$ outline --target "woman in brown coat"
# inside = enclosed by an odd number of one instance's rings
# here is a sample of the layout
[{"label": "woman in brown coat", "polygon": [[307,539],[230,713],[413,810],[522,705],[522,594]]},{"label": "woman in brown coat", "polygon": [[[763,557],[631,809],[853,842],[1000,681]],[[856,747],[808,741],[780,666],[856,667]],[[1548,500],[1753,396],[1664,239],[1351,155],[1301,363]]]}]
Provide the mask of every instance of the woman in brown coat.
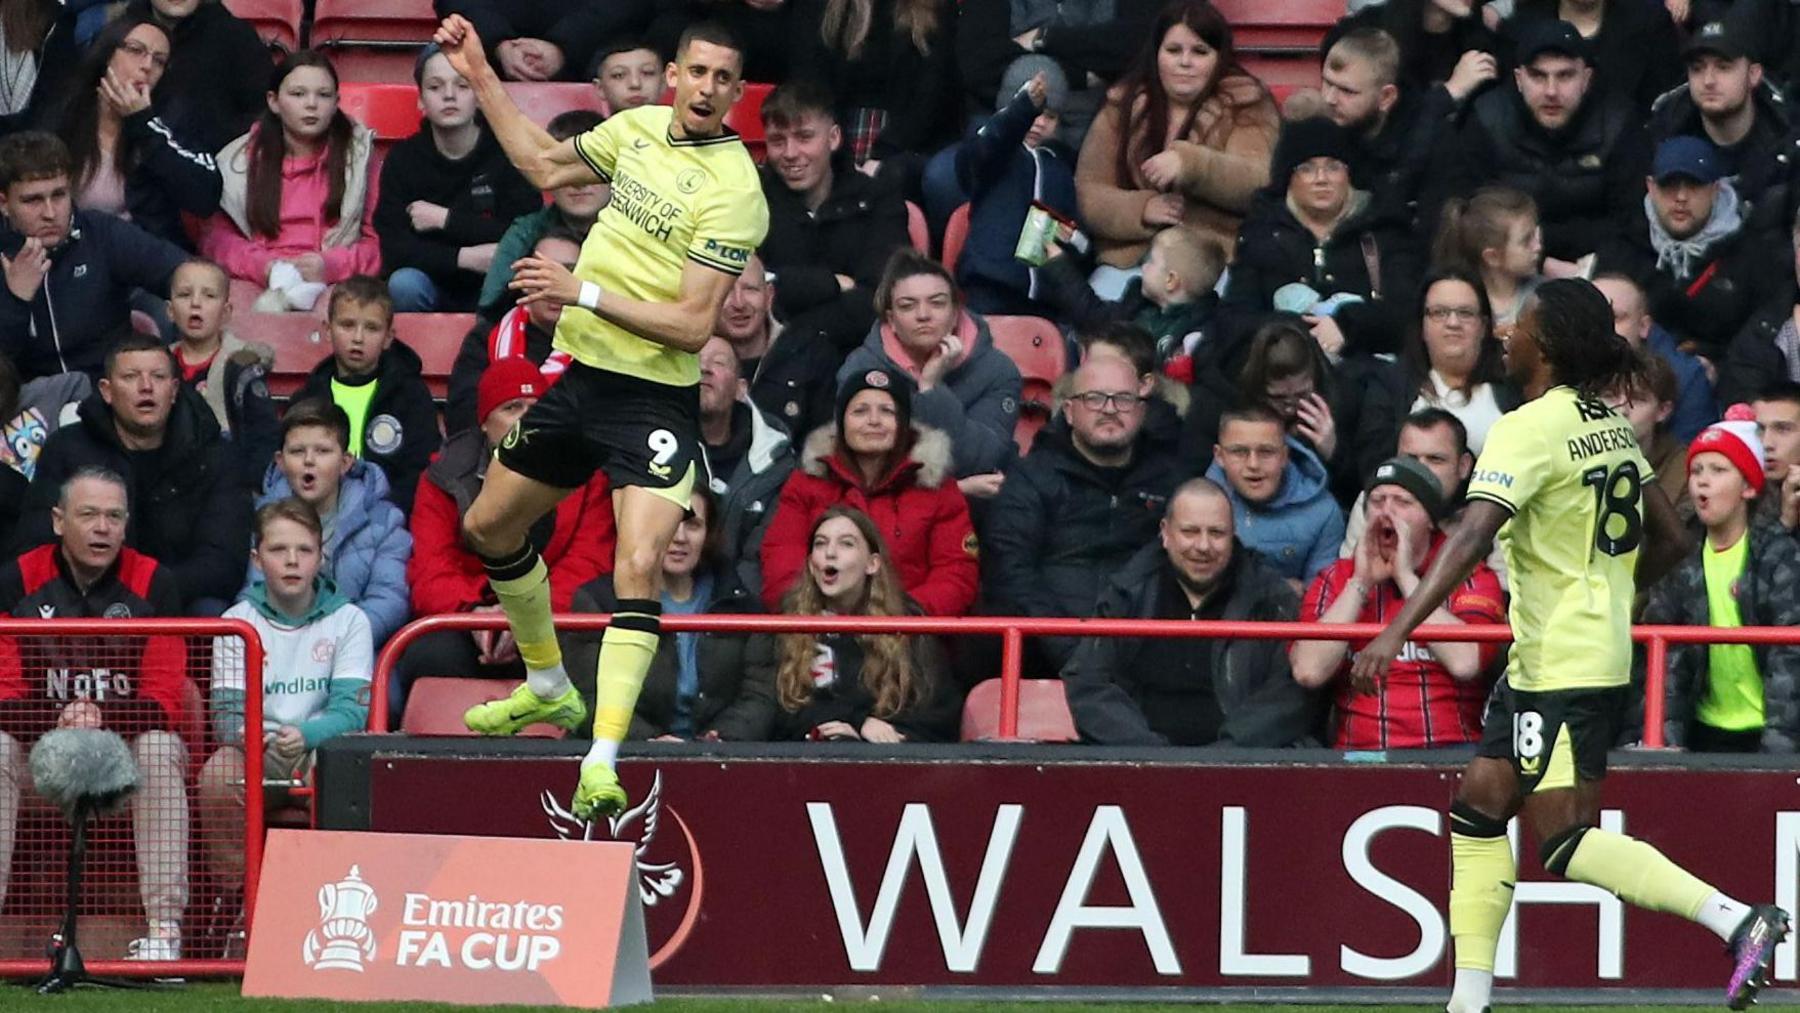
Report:
[{"label": "woman in brown coat", "polygon": [[1254,192],[1268,183],[1271,152],[1279,127],[1279,111],[1264,85],[1236,64],[1229,24],[1210,3],[1199,0],[1176,0],[1160,13],[1136,62],[1110,95],[1085,139],[1076,169],[1079,209],[1102,263],[1123,268],[1137,264],[1155,233],[1170,224],[1185,223],[1220,241],[1229,253],[1234,248],[1238,227]]}]

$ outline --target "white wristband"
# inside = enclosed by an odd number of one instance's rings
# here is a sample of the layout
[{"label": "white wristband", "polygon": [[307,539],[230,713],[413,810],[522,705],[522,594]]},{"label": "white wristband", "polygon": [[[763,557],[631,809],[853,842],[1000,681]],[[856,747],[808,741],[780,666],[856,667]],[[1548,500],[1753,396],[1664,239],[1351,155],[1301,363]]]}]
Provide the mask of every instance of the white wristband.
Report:
[{"label": "white wristband", "polygon": [[592,312],[597,312],[601,296],[601,288],[596,283],[589,281],[582,281],[577,301],[579,306]]}]

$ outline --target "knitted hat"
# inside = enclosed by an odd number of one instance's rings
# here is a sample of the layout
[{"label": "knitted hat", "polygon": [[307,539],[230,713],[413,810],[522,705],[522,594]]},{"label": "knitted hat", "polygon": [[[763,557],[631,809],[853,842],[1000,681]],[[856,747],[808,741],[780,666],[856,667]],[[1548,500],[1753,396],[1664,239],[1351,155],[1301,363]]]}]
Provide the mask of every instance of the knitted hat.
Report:
[{"label": "knitted hat", "polygon": [[885,391],[893,397],[900,431],[904,433],[911,425],[912,396],[911,381],[899,373],[879,368],[872,368],[849,377],[840,387],[837,397],[835,416],[839,432],[843,432],[845,415],[852,399],[862,391],[872,389]]},{"label": "knitted hat", "polygon": [[1006,108],[1027,82],[1040,72],[1046,75],[1046,98],[1044,110],[1057,114],[1064,108],[1069,88],[1067,79],[1059,63],[1051,57],[1033,54],[1017,58],[1005,69],[997,92],[996,111]]},{"label": "knitted hat", "polygon": [[1402,488],[1419,501],[1434,523],[1441,519],[1447,506],[1444,493],[1436,477],[1422,464],[1412,457],[1396,456],[1377,466],[1365,486],[1365,493],[1371,493],[1380,486],[1393,485]]},{"label": "knitted hat", "polygon": [[1725,420],[1708,426],[1690,444],[1686,459],[1690,471],[1695,457],[1703,453],[1719,453],[1726,457],[1743,476],[1747,484],[1760,494],[1765,484],[1765,456],[1758,426],[1754,419],[1754,411],[1748,405],[1736,404],[1727,411]]},{"label": "knitted hat", "polygon": [[483,373],[478,384],[477,399],[477,422],[485,421],[492,412],[506,402],[520,397],[542,397],[550,386],[537,366],[524,357],[509,357],[494,361]]},{"label": "knitted hat", "polygon": [[1301,165],[1311,159],[1323,157],[1334,159],[1350,167],[1353,162],[1354,141],[1349,131],[1322,115],[1286,123],[1281,130],[1272,162],[1271,183],[1276,189],[1285,190],[1292,175]]}]

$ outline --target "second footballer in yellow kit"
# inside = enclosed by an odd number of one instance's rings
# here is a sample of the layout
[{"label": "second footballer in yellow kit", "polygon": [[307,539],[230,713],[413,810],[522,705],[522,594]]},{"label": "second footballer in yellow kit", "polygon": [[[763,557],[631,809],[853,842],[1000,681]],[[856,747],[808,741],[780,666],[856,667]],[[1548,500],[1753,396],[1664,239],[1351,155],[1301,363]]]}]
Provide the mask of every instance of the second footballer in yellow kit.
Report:
[{"label": "second footballer in yellow kit", "polygon": [[585,134],[559,142],[529,121],[507,97],[469,21],[453,14],[434,36],[455,69],[466,77],[509,159],[540,189],[597,181],[609,182],[613,195],[586,238],[573,272],[542,258],[528,257],[515,264],[512,286],[525,302],[545,301],[562,307],[553,345],[575,361],[505,438],[463,523],[465,536],[483,561],[526,668],[527,680],[510,697],[471,708],[464,723],[482,734],[508,735],[539,721],[577,728],[587,709],[564,668],[552,621],[547,568],[528,537],[531,525],[600,470],[612,484],[618,542],[613,579],[619,602],[602,640],[597,672],[593,746],[584,760],[571,810],[585,820],[622,811],[627,801],[613,767],[660,636],[660,560],[686,510],[702,459],[698,425],[698,351],[710,336],[718,307],[768,230],[768,213],[753,161],[723,118],[742,93],[742,47],[719,27],[701,23],[686,30],[665,73],[675,102],[621,112]]},{"label": "second footballer in yellow kit", "polygon": [[1375,688],[1405,640],[1486,555],[1496,534],[1506,548],[1513,647],[1487,709],[1483,740],[1450,809],[1453,873],[1449,912],[1456,971],[1449,1013],[1483,1013],[1490,1005],[1497,940],[1511,905],[1516,870],[1506,824],[1522,811],[1538,840],[1545,870],[1608,890],[1634,904],[1699,922],[1726,942],[1733,964],[1725,996],[1731,1009],[1746,1008],[1765,983],[1776,947],[1788,931],[1788,915],[1773,905],[1746,906],[1690,874],[1646,842],[1598,828],[1600,786],[1630,700],[1631,609],[1636,587],[1651,585],[1683,556],[1686,536],[1626,421],[1600,398],[1636,371],[1634,352],[1613,330],[1610,305],[1590,283],[1574,279],[1547,282],[1535,292],[1504,348],[1508,374],[1524,391],[1528,402],[1494,423],[1471,479],[1464,519],[1398,617],[1355,660],[1351,677],[1363,692]]}]

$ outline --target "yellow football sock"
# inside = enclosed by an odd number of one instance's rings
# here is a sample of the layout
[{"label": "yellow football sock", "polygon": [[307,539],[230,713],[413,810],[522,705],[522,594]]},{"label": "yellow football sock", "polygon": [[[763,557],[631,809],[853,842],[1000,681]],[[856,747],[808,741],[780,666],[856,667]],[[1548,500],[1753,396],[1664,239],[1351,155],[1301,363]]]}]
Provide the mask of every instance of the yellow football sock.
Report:
[{"label": "yellow football sock", "polygon": [[1510,843],[1501,824],[1501,836],[1470,836],[1453,831],[1451,835],[1452,861],[1452,886],[1449,904],[1449,923],[1454,942],[1454,967],[1492,972],[1500,931],[1511,908],[1516,877],[1516,870]]},{"label": "yellow football sock", "polygon": [[1694,920],[1703,904],[1716,890],[1676,864],[1651,845],[1631,837],[1596,828],[1588,828],[1581,834],[1566,858],[1565,876],[1571,880],[1603,887],[1633,905]]},{"label": "yellow football sock", "polygon": [[521,658],[528,670],[559,669],[562,664],[562,655],[552,620],[551,593],[547,568],[539,554],[529,544],[515,559],[499,563],[486,561],[490,583],[509,623]]},{"label": "yellow football sock", "polygon": [[652,601],[621,599],[602,638],[596,673],[596,700],[593,729],[595,742],[618,743],[623,741],[628,731],[640,690],[659,646],[660,636],[660,604]]}]

